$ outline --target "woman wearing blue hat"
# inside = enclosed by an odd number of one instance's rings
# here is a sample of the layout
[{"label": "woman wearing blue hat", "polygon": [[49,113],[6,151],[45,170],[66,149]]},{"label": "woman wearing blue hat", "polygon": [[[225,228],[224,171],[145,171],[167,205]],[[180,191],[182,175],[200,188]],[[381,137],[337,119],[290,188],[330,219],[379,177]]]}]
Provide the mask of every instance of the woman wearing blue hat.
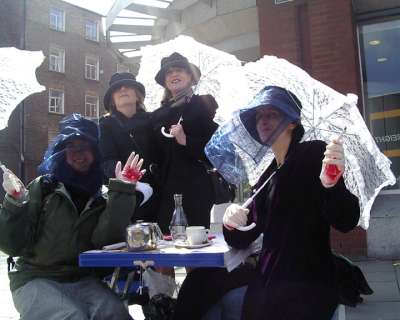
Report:
[{"label": "woman wearing blue hat", "polygon": [[[151,138],[150,113],[145,111],[144,102],[146,91],[142,83],[138,82],[133,74],[125,72],[126,73],[116,73],[110,78],[109,87],[104,97],[104,106],[108,113],[100,119],[100,147],[103,157],[103,169],[107,180],[115,176],[114,171],[115,166],[118,161],[124,162],[132,151],[140,154],[145,159],[144,166],[147,171],[137,188],[145,190],[157,189],[155,180],[150,170],[150,165],[153,161],[153,148]],[[134,219],[139,219],[149,221],[154,221],[158,206],[158,192],[154,192],[150,199],[142,204],[136,209]]]},{"label": "woman wearing blue hat", "polygon": [[[258,93],[250,104],[238,113],[241,122],[253,142],[271,149],[275,159],[264,172],[255,186],[256,191],[267,182],[248,209],[234,203],[228,207],[223,218],[225,241],[235,249],[245,249],[263,233],[263,244],[255,270],[251,272],[239,269],[230,273],[223,269],[194,272],[187,276],[179,294],[174,319],[230,320],[237,319],[256,320],[269,319],[292,320],[330,320],[340,300],[347,289],[353,290],[349,297],[372,293],[363,277],[353,276],[357,271],[350,265],[332,254],[330,246],[330,227],[347,233],[357,225],[360,214],[358,199],[347,190],[343,179],[345,155],[340,141],[334,140],[328,145],[320,140],[301,142],[304,132],[300,119],[301,104],[295,95],[281,87],[267,86]],[[339,174],[334,177],[327,176],[325,168],[330,164],[338,167]],[[213,292],[199,303],[196,298],[199,292]],[[240,231],[241,227],[249,226],[253,223],[257,226],[249,231]],[[251,152],[250,147],[246,150],[244,144],[242,150]]]},{"label": "woman wearing blue hat", "polygon": [[[227,208],[223,218],[225,238],[228,244],[236,248],[245,248],[263,232],[263,245],[257,268],[258,275],[246,288],[236,289],[244,297],[243,302],[242,319],[259,320],[268,318],[273,319],[330,320],[339,302],[339,293],[336,280],[335,262],[330,247],[330,228],[332,227],[342,232],[348,232],[357,226],[360,214],[358,199],[346,189],[342,175],[345,170],[344,162],[345,156],[341,142],[333,139],[329,145],[317,140],[301,142],[304,132],[300,119],[301,104],[297,97],[284,88],[269,86],[259,92],[252,102],[240,116],[249,133],[260,143],[271,148],[275,158],[254,187],[257,189],[272,175],[271,179],[258,195],[249,210],[235,204]],[[329,165],[336,165],[339,173],[334,177],[329,176],[324,168]],[[240,231],[235,228],[250,224],[255,221],[256,227],[249,231]]]},{"label": "woman wearing blue hat", "polygon": [[80,268],[78,262],[80,253],[87,250],[100,249],[105,245],[123,241],[126,227],[130,224],[136,202],[136,184],[138,179],[130,179],[128,173],[133,171],[138,178],[145,172],[140,170],[142,162],[132,153],[122,170],[121,162],[115,166],[116,179],[110,179],[107,198],[101,192],[102,180],[101,157],[98,145],[99,135],[97,124],[74,113],[60,121],[60,132],[47,150],[39,167],[40,175],[26,187],[11,171],[4,169],[3,180],[3,187],[7,193],[0,211],[0,250],[12,256],[19,256],[14,269],[9,272],[10,283],[14,304],[22,319],[36,320],[49,319],[119,319],[127,320],[131,318],[123,303],[115,293],[102,283],[101,279],[104,275],[89,268]]}]

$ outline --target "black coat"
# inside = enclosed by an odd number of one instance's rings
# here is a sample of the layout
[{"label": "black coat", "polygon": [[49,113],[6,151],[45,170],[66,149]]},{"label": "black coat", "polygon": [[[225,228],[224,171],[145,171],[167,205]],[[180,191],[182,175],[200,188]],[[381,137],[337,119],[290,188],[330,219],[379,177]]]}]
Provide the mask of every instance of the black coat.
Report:
[{"label": "black coat", "polygon": [[[245,232],[236,230],[230,231],[224,228],[225,240],[233,247],[244,248],[257,238],[260,233],[264,233],[263,247],[258,266],[258,278],[250,283],[245,297],[242,318],[248,320],[271,319],[322,320],[331,318],[338,303],[338,293],[335,281],[335,270],[330,245],[330,226],[345,233],[357,225],[360,212],[357,198],[346,189],[343,178],[334,187],[327,189],[322,186],[319,177],[325,144],[321,140],[291,145],[284,164],[259,195],[251,209],[248,224],[255,220],[258,226],[251,231]],[[262,184],[276,168],[275,160],[260,179],[256,187]]]},{"label": "black coat", "polygon": [[[127,118],[121,113],[116,111],[111,115],[106,115],[100,119],[100,149],[102,153],[104,173],[107,181],[115,176],[115,166],[118,160],[124,165],[132,151],[139,153],[140,157],[144,159],[144,163],[142,167],[147,170],[141,181],[148,183],[153,187],[153,195],[145,204],[137,209],[133,219],[142,219],[148,221],[155,221],[158,205],[158,188],[150,170],[150,164],[154,162],[154,153],[151,130],[150,119],[150,113],[144,112],[138,112],[131,118]],[[137,203],[142,202],[140,196]]]},{"label": "black coat", "polygon": [[[207,161],[204,151],[204,147],[218,126],[213,120],[217,106],[215,99],[209,95],[203,96],[193,95],[189,103],[174,107],[164,105],[152,113],[152,127],[156,150],[158,169],[158,176],[161,186],[161,199],[157,219],[163,233],[169,233],[169,225],[174,208],[173,194],[183,194],[183,206],[189,225],[202,225],[209,228],[210,218],[210,211],[214,201],[214,194],[209,176],[202,162]],[[161,129],[164,125],[167,132],[171,125],[177,124],[181,116],[183,120],[182,124],[187,140],[186,146],[179,145],[174,138],[166,138],[161,133]]]}]

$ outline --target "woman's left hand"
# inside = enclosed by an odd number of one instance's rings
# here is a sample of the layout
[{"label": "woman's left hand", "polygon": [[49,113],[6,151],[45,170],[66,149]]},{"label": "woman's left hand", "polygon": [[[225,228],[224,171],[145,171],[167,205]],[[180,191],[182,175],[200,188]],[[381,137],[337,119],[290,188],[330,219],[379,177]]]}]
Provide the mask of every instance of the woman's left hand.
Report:
[{"label": "woman's left hand", "polygon": [[322,161],[322,169],[320,174],[320,178],[322,185],[326,188],[330,188],[334,186],[343,174],[345,169],[345,158],[343,146],[342,142],[338,139],[332,139],[330,143],[326,146],[326,150],[324,153],[325,157]]},{"label": "woman's left hand", "polygon": [[174,136],[177,142],[181,145],[186,146],[186,135],[181,124],[175,124],[177,125],[172,125],[170,128],[170,134]]},{"label": "woman's left hand", "polygon": [[139,155],[134,152],[132,152],[127,161],[123,169],[121,170],[122,163],[119,160],[118,162],[115,169],[115,176],[116,178],[125,182],[131,183],[135,183],[142,178],[146,171],[145,169],[141,170],[140,170],[143,163],[143,159],[139,159]]}]

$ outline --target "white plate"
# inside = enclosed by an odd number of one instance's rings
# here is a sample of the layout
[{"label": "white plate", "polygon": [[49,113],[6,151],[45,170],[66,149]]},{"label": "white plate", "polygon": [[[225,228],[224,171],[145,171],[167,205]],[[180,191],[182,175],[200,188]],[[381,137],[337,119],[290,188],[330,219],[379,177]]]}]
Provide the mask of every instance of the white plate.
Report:
[{"label": "white plate", "polygon": [[198,244],[194,244],[192,245],[186,242],[179,241],[174,243],[175,247],[180,248],[194,249],[206,247],[211,245],[212,243],[212,241],[207,241],[206,243]]}]

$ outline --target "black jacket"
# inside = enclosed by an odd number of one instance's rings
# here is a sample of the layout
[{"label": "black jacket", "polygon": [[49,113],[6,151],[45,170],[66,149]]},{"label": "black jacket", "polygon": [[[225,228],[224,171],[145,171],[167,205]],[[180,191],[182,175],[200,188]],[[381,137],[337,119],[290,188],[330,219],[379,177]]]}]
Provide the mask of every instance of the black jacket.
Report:
[{"label": "black jacket", "polygon": [[[246,232],[236,230],[230,231],[224,228],[225,238],[229,245],[238,248],[244,248],[257,238],[260,233],[264,232],[263,249],[259,262],[257,279],[250,283],[245,299],[242,318],[247,320],[264,319],[267,314],[269,319],[323,320],[331,318],[338,302],[338,293],[335,281],[335,270],[330,245],[330,226],[345,233],[357,225],[360,212],[357,198],[346,189],[343,178],[333,188],[327,189],[322,186],[319,178],[325,145],[321,140],[291,145],[284,164],[256,199],[249,214],[249,223],[255,221],[258,225],[253,230]],[[276,168],[275,160],[259,180],[257,187],[263,183]]]},{"label": "black jacket", "polygon": [[[207,161],[204,151],[204,147],[218,126],[213,120],[217,106],[215,99],[211,95],[200,96],[194,94],[189,102],[176,107],[164,105],[152,113],[152,131],[155,143],[156,153],[156,161],[159,171],[158,175],[161,186],[161,202],[158,214],[158,221],[164,233],[169,233],[168,228],[174,208],[173,194],[178,193],[183,194],[183,207],[187,217],[189,225],[200,225],[209,226],[210,211],[214,201],[214,195],[210,179],[202,162]],[[187,138],[186,146],[179,145],[174,138],[166,138],[161,133],[162,126],[168,131],[171,125],[177,124],[181,116],[183,120],[181,123]]]},{"label": "black jacket", "polygon": [[[150,164],[154,162],[154,153],[150,122],[150,113],[144,112],[138,112],[131,118],[126,117],[121,113],[115,112],[111,115],[106,115],[100,119],[100,149],[102,153],[104,173],[107,181],[115,175],[114,171],[117,161],[121,161],[123,166],[132,151],[139,153],[140,157],[144,159],[144,163],[142,167],[147,170],[141,181],[148,183],[153,187],[153,194],[147,203],[137,209],[133,219],[143,219],[147,221],[155,221],[155,216],[158,205],[158,195],[156,182],[151,173]],[[141,201],[141,193],[138,193],[138,205]]]}]

